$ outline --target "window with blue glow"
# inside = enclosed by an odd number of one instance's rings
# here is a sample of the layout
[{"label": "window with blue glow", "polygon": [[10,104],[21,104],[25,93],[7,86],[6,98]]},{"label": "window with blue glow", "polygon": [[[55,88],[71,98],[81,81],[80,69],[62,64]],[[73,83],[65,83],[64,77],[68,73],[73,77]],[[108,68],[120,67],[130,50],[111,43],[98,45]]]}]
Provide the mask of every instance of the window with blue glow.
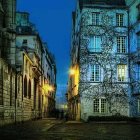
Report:
[{"label": "window with blue glow", "polygon": [[94,36],[90,38],[89,47],[89,51],[92,52],[101,52],[101,37],[99,36]]}]

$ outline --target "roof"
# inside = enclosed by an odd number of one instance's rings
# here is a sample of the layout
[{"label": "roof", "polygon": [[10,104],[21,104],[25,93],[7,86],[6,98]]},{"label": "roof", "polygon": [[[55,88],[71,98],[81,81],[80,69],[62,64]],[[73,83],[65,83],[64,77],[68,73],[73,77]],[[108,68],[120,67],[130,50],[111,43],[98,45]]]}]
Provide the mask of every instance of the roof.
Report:
[{"label": "roof", "polygon": [[103,5],[116,6],[126,6],[125,0],[79,0],[80,7],[81,7],[85,4],[94,4]]}]

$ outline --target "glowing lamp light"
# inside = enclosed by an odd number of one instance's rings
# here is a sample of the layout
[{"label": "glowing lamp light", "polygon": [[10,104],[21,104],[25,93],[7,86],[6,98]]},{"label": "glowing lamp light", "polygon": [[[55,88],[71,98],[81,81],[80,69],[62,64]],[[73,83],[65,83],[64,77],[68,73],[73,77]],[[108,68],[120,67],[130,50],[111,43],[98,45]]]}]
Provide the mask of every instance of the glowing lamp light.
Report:
[{"label": "glowing lamp light", "polygon": [[50,92],[54,91],[54,87],[50,85],[46,84],[47,85],[43,85],[45,86],[43,87],[45,91],[52,91]]},{"label": "glowing lamp light", "polygon": [[49,86],[48,89],[50,91],[54,91],[54,90],[53,86]]},{"label": "glowing lamp light", "polygon": [[49,87],[49,85],[47,84],[43,86],[44,90],[47,91]]},{"label": "glowing lamp light", "polygon": [[72,67],[69,71],[70,76],[71,75],[74,75],[75,73],[75,71]]}]

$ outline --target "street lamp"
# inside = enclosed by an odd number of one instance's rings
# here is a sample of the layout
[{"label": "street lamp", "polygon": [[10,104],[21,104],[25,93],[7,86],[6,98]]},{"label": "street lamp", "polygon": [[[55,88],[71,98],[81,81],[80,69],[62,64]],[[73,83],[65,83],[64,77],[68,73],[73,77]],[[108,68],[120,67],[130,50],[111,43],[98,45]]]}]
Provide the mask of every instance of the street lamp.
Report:
[{"label": "street lamp", "polygon": [[43,88],[45,89],[43,90],[50,91],[54,91],[54,87],[52,85],[46,84],[45,84]]},{"label": "street lamp", "polygon": [[49,84],[48,90],[52,92],[53,90],[54,92],[54,87],[50,85]]},{"label": "street lamp", "polygon": [[70,68],[69,72],[70,76],[74,75],[75,73],[75,69],[74,68]]}]

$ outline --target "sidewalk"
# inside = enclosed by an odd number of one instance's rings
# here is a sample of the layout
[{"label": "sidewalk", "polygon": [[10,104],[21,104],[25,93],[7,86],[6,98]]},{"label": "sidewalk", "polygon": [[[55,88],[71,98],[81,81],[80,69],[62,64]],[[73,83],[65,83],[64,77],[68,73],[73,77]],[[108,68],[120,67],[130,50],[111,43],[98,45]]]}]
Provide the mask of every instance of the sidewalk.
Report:
[{"label": "sidewalk", "polygon": [[67,121],[64,123],[69,124],[82,124],[84,122],[80,121]]},{"label": "sidewalk", "polygon": [[51,129],[53,127],[58,124],[62,124],[64,121],[65,120],[61,120],[54,118],[44,118],[41,120],[48,121],[48,122],[45,126],[45,128],[41,131],[47,131]]}]

